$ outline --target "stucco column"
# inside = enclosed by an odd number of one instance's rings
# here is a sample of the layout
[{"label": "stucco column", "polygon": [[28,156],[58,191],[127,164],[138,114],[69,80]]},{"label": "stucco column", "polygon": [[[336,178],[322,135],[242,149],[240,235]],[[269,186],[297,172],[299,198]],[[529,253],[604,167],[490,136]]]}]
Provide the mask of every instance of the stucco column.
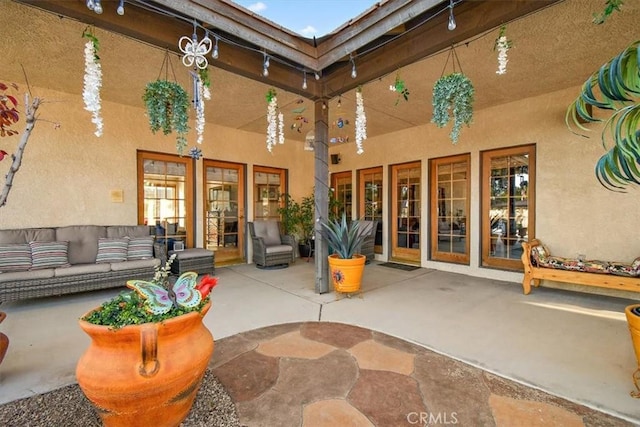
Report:
[{"label": "stucco column", "polygon": [[315,133],[314,150],[315,162],[314,166],[315,170],[314,189],[315,211],[315,266],[316,272],[315,291],[320,294],[329,292],[328,267],[328,247],[326,243],[322,238],[320,232],[321,227],[320,222],[325,221],[328,217],[329,176],[328,163],[328,102],[324,99],[315,100]]}]

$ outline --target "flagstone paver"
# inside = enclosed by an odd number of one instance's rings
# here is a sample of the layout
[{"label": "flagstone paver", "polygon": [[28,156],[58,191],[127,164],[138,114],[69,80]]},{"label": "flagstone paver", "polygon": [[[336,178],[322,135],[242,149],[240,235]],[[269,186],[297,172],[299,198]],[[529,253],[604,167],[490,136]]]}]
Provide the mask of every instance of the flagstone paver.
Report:
[{"label": "flagstone paver", "polygon": [[495,375],[395,337],[355,326],[329,322],[305,322],[271,326],[218,340],[210,366],[235,403],[241,425],[245,427],[301,426],[306,427],[352,426],[357,427],[383,427],[451,425],[491,427],[546,426],[580,427],[584,425],[602,427],[622,427],[633,426],[629,422]]}]

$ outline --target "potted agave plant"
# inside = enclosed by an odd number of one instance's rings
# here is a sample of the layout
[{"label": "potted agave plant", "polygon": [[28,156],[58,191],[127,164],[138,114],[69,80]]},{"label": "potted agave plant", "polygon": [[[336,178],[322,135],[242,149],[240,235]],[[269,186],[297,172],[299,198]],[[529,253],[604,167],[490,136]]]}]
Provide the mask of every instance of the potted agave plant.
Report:
[{"label": "potted agave plant", "polygon": [[364,223],[357,221],[353,221],[347,224],[346,215],[343,213],[342,218],[330,220],[321,223],[321,232],[322,236],[328,243],[333,252],[328,258],[332,281],[336,292],[345,293],[349,294],[360,290],[363,272],[366,260],[366,256],[358,253],[359,249],[364,241],[371,232],[372,223]]},{"label": "potted agave plant", "polygon": [[87,313],[79,321],[80,327],[91,337],[91,343],[77,363],[76,375],[80,388],[96,408],[105,426],[152,425],[177,426],[187,417],[214,349],[214,338],[202,322],[211,305],[209,292],[217,283],[217,278],[206,276],[197,282],[197,272],[186,272],[171,284],[169,273],[175,255],[169,259],[164,267],[157,266],[153,281],[130,280],[126,285],[132,290],[119,295]]}]

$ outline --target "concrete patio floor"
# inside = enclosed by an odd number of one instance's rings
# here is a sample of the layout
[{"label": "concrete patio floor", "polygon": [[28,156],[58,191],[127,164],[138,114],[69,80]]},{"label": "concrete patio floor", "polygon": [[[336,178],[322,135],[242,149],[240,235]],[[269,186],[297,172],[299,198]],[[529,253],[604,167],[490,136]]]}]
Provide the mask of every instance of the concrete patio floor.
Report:
[{"label": "concrete patio floor", "polygon": [[[503,282],[426,269],[406,271],[385,267],[374,262],[365,268],[362,293],[348,298],[333,292],[321,295],[314,293],[314,265],[299,260],[288,269],[262,270],[250,264],[218,268],[219,285],[212,291],[213,307],[204,321],[217,340],[266,326],[297,322],[320,321],[344,323],[366,328],[406,340],[482,369],[640,425],[640,400],[628,396],[633,387],[631,375],[637,366],[624,316],[624,307],[635,301],[550,289],[540,288],[525,296],[519,283]],[[0,328],[11,340],[9,350],[0,368],[0,404],[75,383],[75,364],[90,341],[77,326],[78,317],[120,291],[105,290],[95,292],[2,304],[0,309],[8,314]]]}]

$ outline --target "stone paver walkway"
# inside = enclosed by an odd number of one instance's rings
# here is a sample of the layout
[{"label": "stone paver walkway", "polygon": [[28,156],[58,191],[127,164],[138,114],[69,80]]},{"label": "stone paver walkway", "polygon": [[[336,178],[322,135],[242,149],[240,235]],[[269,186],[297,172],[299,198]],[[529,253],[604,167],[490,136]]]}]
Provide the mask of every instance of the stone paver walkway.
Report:
[{"label": "stone paver walkway", "polygon": [[500,377],[397,338],[359,327],[329,322],[307,322],[271,326],[217,340],[211,365],[216,376],[226,388],[236,405],[243,426],[364,427],[377,426],[382,427],[447,425],[512,427],[523,426],[632,426],[628,422]]}]

